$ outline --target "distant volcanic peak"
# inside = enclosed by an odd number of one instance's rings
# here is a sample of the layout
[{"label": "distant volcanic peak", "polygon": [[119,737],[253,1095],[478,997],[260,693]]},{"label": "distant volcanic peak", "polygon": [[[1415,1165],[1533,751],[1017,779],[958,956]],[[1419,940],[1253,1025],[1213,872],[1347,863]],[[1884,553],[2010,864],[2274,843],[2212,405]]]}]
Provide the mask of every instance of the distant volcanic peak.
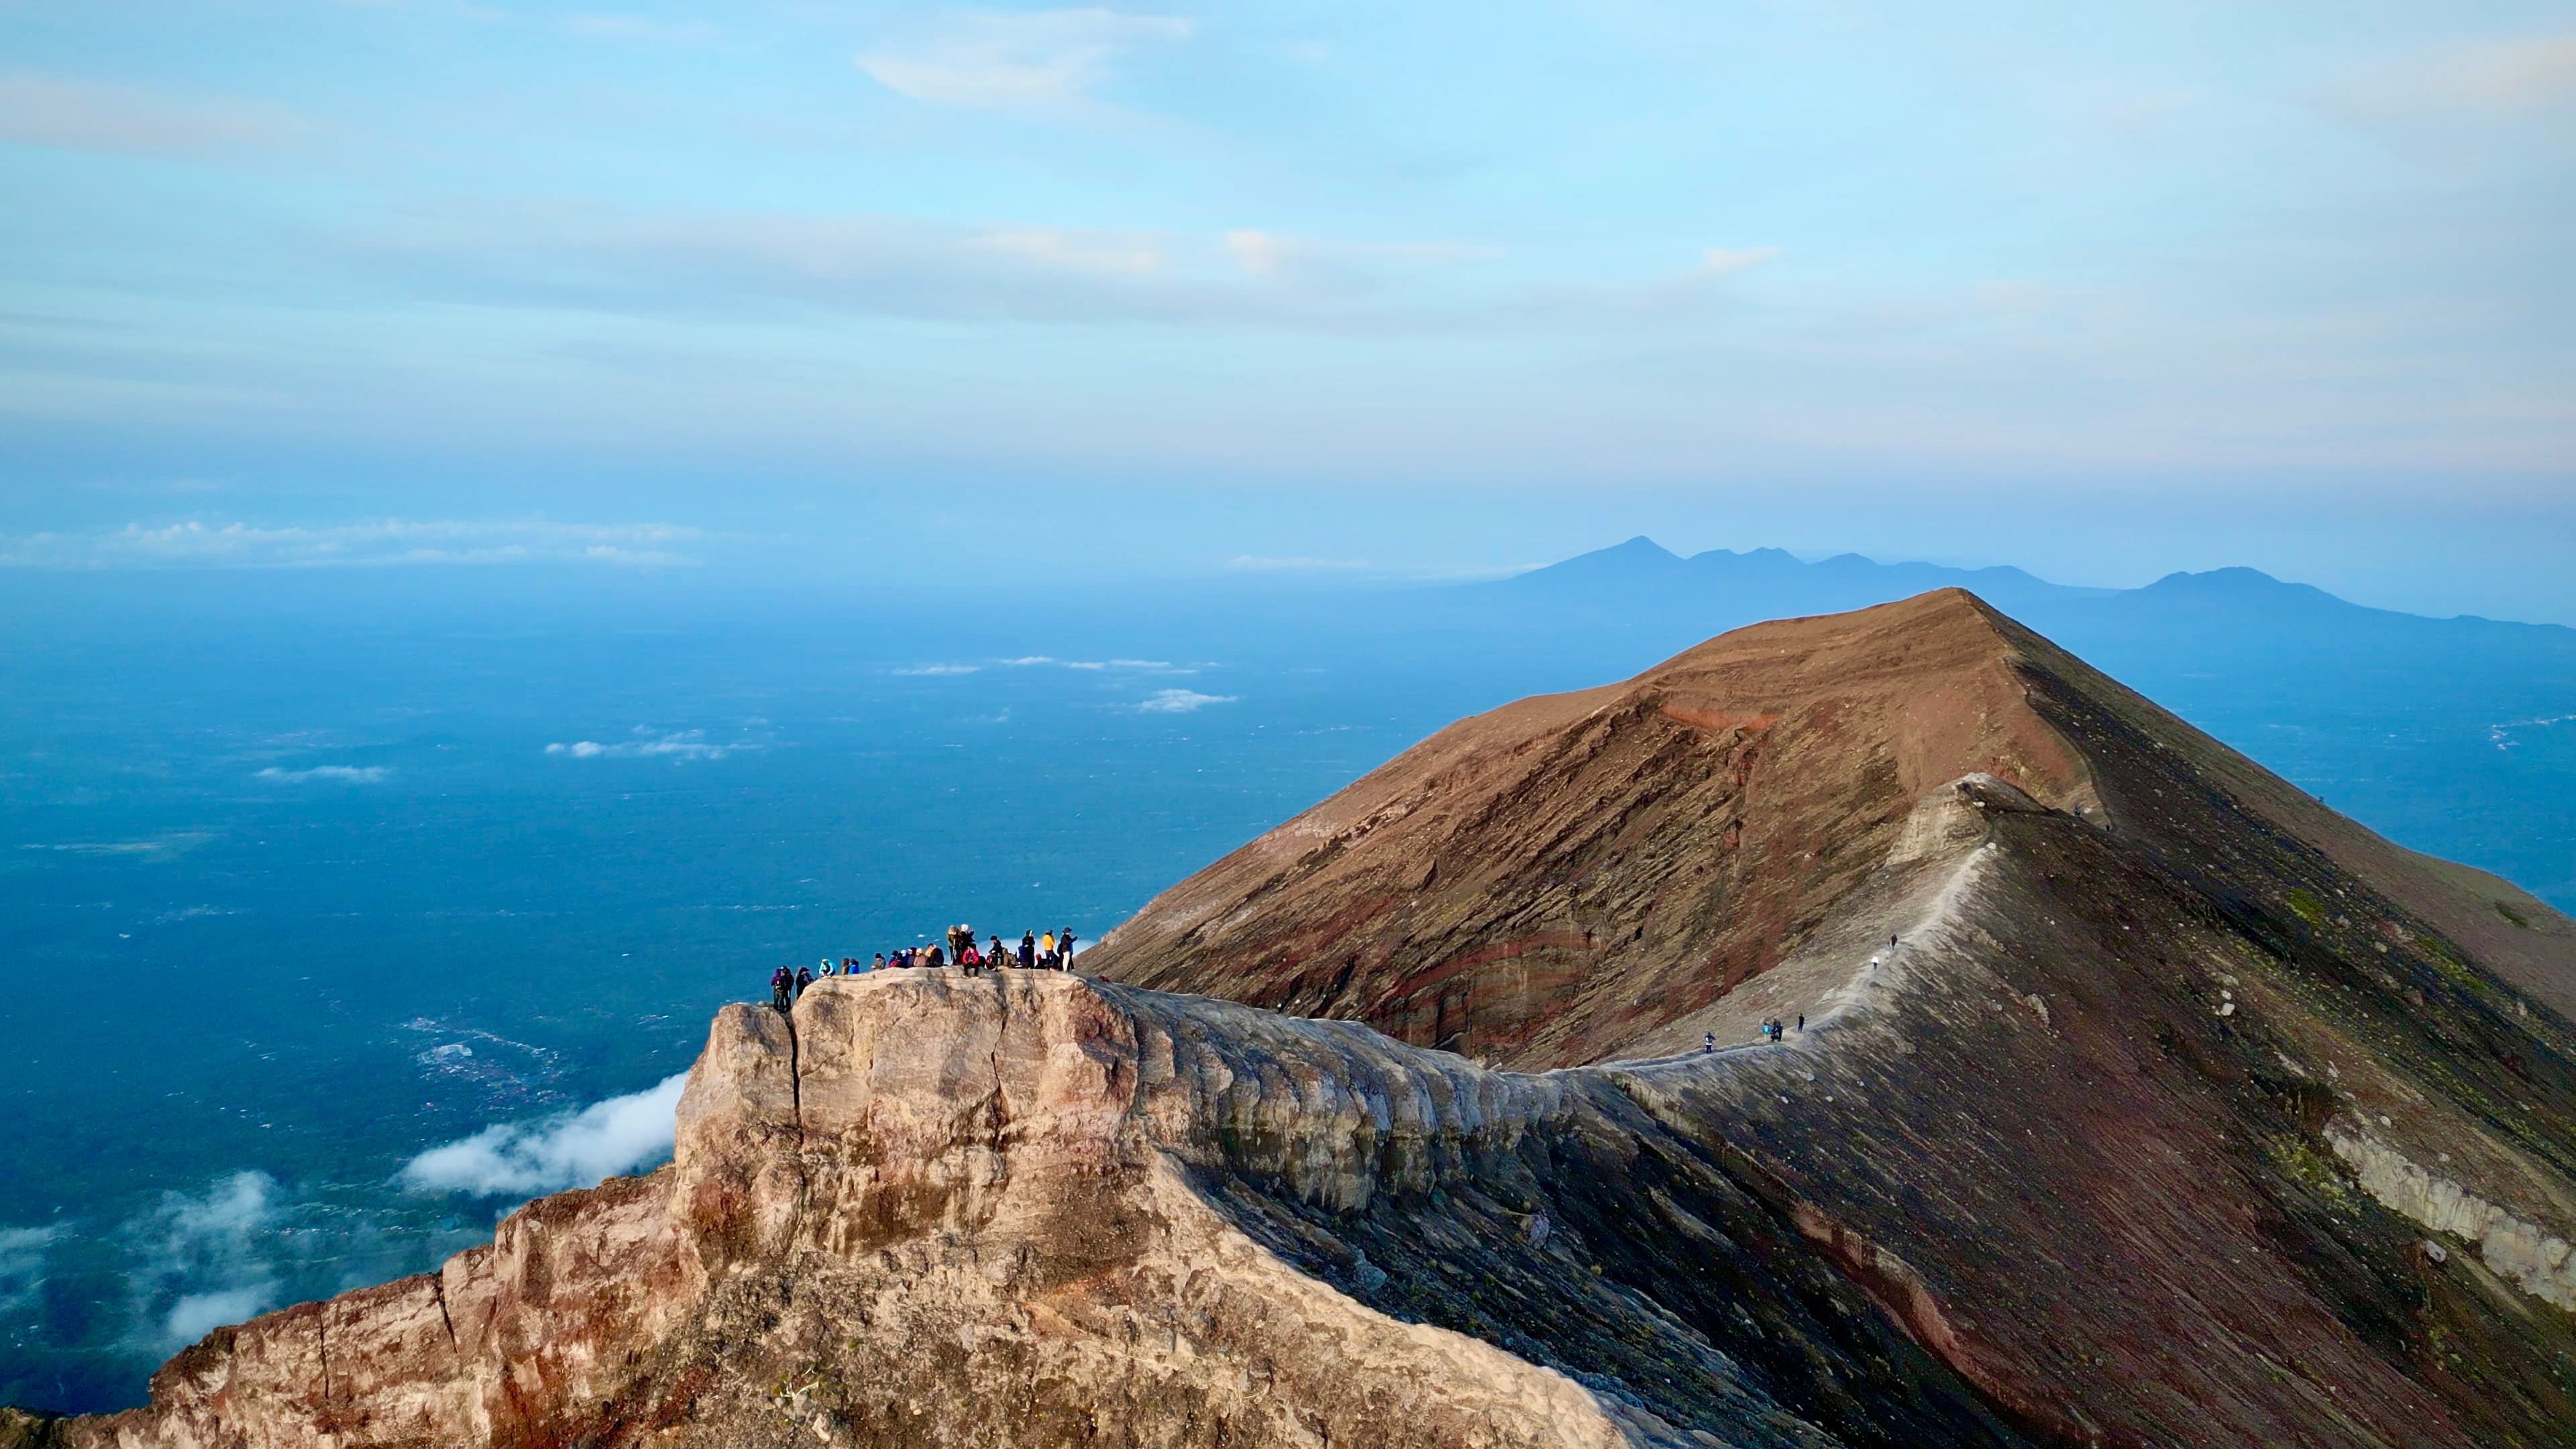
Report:
[{"label": "distant volcanic peak", "polygon": [[2312,586],[2286,582],[2257,569],[2245,566],[2228,566],[2204,571],[2177,571],[2163,576],[2146,587],[2151,590],[2169,594],[2195,594],[2205,596],[2236,595],[2291,594],[2331,599],[2330,595]]},{"label": "distant volcanic peak", "polygon": [[1608,549],[1597,551],[1598,555],[1604,555],[1623,559],[1654,558],[1677,560],[1679,556],[1666,549],[1648,536],[1640,534]]}]

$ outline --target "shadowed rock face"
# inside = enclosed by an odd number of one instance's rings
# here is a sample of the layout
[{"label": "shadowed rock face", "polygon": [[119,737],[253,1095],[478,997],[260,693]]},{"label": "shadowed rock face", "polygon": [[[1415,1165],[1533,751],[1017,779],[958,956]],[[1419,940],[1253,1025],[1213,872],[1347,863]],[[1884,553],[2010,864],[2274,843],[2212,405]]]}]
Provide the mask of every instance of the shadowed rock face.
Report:
[{"label": "shadowed rock face", "polygon": [[[818,982],[792,1014],[728,1007],[692,1075],[669,1168],[530,1205],[445,1270],[221,1330],[162,1369],[149,1408],[94,1421],[0,1421],[0,1445],[1059,1445],[2576,1444],[2576,1030],[2576,927],[2496,881],[2399,852],[1961,594],[1730,634],[1620,687],[1524,703],[1459,725],[1158,900],[1089,958],[1122,980],[904,973]],[[1805,1016],[1780,1046],[1749,1046],[1757,1020]],[[1552,1071],[1496,1071],[1432,1042]]]}]

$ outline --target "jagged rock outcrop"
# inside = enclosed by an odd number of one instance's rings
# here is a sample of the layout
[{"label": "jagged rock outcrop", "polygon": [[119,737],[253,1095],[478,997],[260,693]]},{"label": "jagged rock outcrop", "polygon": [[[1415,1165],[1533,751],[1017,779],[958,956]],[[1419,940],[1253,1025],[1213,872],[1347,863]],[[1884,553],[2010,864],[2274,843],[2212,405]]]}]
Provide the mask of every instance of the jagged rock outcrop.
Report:
[{"label": "jagged rock outcrop", "polygon": [[[1799,1252],[1771,1209],[1641,1111],[1608,1079],[1511,1076],[1406,1048],[1355,1024],[1294,1021],[1224,1003],[1015,972],[973,980],[928,972],[820,982],[788,1017],[750,1006],[722,1013],[681,1103],[676,1159],[658,1174],[536,1202],[443,1270],[220,1331],[161,1371],[151,1409],[70,1425],[67,1443],[120,1445],[1030,1443],[1505,1445],[1690,1444],[1712,1422],[1726,1443],[2015,1442],[1969,1390],[1817,1262],[1784,1273],[1764,1256]],[[1630,1216],[1664,1211],[1727,1250],[1672,1264],[1617,1235]],[[1455,1293],[1519,1349],[1384,1307]],[[1765,1324],[1790,1352],[1727,1353],[1742,1324]],[[1669,1342],[1633,1343],[1641,1323],[1668,1327]]]},{"label": "jagged rock outcrop", "polygon": [[[2498,882],[2402,853],[1955,591],[1869,612],[1740,630],[1619,687],[1516,705],[1459,725],[1158,900],[1085,961],[1119,979],[906,972],[818,983],[791,1015],[728,1007],[691,1076],[670,1167],[529,1205],[442,1271],[224,1329],[164,1367],[148,1408],[98,1420],[0,1425],[0,1442],[97,1445],[1490,1445],[1745,1444],[2462,1445],[2576,1443],[2576,1329],[2563,1292],[2576,1211],[2576,927]],[[1776,1046],[1748,1044],[1770,1016],[1804,1024]]]}]

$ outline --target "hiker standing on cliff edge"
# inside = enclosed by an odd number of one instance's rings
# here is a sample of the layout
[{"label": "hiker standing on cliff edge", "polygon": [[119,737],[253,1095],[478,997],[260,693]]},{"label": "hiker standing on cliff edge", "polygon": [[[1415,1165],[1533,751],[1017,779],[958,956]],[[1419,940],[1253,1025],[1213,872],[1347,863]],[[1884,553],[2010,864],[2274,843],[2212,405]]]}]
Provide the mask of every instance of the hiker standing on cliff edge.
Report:
[{"label": "hiker standing on cliff edge", "polygon": [[791,1003],[795,980],[787,968],[782,965],[774,970],[770,983],[773,993],[773,1006],[782,1013],[788,1012]]}]

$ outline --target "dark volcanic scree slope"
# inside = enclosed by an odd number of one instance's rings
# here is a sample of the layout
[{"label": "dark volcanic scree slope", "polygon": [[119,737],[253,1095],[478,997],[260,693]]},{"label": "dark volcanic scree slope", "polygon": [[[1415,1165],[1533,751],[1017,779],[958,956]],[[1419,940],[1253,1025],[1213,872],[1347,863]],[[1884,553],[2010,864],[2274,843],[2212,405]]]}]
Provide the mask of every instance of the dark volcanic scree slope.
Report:
[{"label": "dark volcanic scree slope", "polygon": [[441,1271],[219,1331],[163,1369],[150,1407],[97,1421],[19,1421],[0,1441],[186,1446],[533,1445],[2475,1445],[2576,1443],[2576,925],[2498,880],[2407,853],[2351,824],[1961,591],[1730,633],[1619,686],[1522,702],[1455,726],[1162,896],[1085,958],[1104,978],[899,972],[817,983],[790,1015],[728,1007],[692,1075],[669,1168],[530,1205]]}]

